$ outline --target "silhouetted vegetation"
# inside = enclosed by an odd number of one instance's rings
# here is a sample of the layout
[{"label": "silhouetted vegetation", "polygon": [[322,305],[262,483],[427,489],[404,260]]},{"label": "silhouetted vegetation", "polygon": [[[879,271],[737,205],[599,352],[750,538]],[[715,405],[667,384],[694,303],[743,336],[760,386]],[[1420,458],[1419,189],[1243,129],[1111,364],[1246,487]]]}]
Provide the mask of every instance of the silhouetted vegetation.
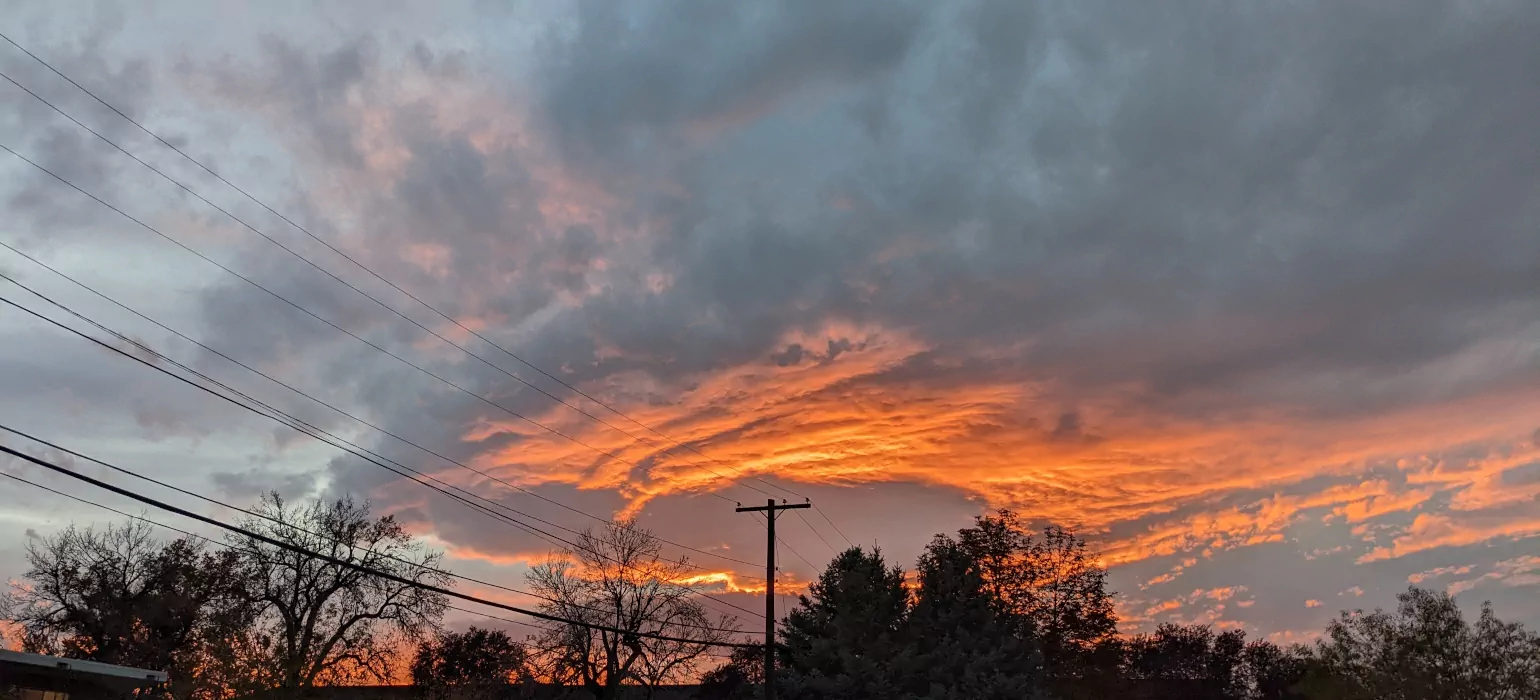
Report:
[{"label": "silhouetted vegetation", "polygon": [[[554,623],[534,639],[541,676],[559,683],[580,686],[600,700],[618,697],[622,686],[639,685],[652,689],[698,679],[714,643],[726,641],[736,635],[726,631],[734,626],[732,618],[711,615],[701,603],[695,586],[685,583],[692,570],[686,559],[670,560],[662,557],[660,540],[629,521],[607,523],[601,530],[581,533],[571,556],[555,556],[533,568],[526,578],[531,591],[544,599],[540,609],[547,614],[581,623],[617,628],[619,632],[575,624]],[[648,638],[640,634],[674,637],[677,641]]]},{"label": "silhouetted vegetation", "polygon": [[449,632],[423,641],[418,647],[413,659],[411,670],[413,684],[422,690],[422,696],[430,700],[495,700],[514,697],[515,685],[529,678],[528,657],[525,647],[502,631],[472,627],[464,633]]},{"label": "silhouetted vegetation", "polygon": [[[191,700],[221,700],[251,693],[384,679],[393,668],[408,667],[419,697],[488,699],[524,696],[536,681],[584,688],[594,697],[644,696],[698,681],[697,696],[724,700],[761,697],[764,679],[761,653],[738,648],[727,663],[709,668],[711,644],[728,639],[732,620],[711,617],[692,594],[686,562],[664,559],[656,538],[626,522],[582,535],[572,557],[556,557],[533,569],[528,581],[555,616],[621,628],[619,633],[570,624],[549,625],[526,646],[497,630],[441,631],[444,597],[234,536],[220,549],[192,537],[160,543],[143,524],[74,528],[28,543],[29,572],[6,599],[6,610],[30,651],[168,671],[172,681],[158,693]],[[792,700],[1017,700],[1533,700],[1540,697],[1540,637],[1483,609],[1476,621],[1466,620],[1450,595],[1413,587],[1399,596],[1395,610],[1342,612],[1314,645],[1281,646],[1210,626],[1163,624],[1144,634],[1121,634],[1105,572],[1083,540],[1058,527],[1032,534],[1012,512],[999,512],[929,542],[910,573],[875,549],[852,548],[838,554],[782,621],[778,656],[780,696]],[[423,583],[448,584],[436,554],[423,549],[399,524],[347,499],[295,507],[268,495],[244,524],[271,537]],[[647,632],[681,637],[668,643],[637,636]]]},{"label": "silhouetted vegetation", "polygon": [[[1540,698],[1540,637],[1499,619],[1486,607],[1474,625],[1465,620],[1449,595],[1411,587],[1394,612],[1344,612],[1316,645],[1283,647],[1264,640],[1248,640],[1243,630],[1218,631],[1210,626],[1163,624],[1148,634],[1120,636],[1105,573],[1077,536],[1056,527],[1034,536],[1009,512],[981,517],[954,537],[936,536],[918,560],[912,588],[903,569],[887,561],[879,550],[851,549],[839,554],[785,619],[779,652],[781,697],[797,699],[899,698],[917,700],[1013,698],[1188,700],[1512,700]],[[754,654],[741,654],[708,675],[701,692],[705,698],[758,698],[759,661]]]}]

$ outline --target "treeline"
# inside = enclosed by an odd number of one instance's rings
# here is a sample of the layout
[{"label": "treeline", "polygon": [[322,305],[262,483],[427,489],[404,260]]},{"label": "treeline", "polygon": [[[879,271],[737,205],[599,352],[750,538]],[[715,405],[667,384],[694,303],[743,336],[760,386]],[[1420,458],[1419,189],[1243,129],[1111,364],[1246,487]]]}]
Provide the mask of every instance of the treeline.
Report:
[{"label": "treeline", "polygon": [[[425,698],[515,698],[535,684],[568,686],[595,698],[650,697],[660,688],[700,682],[698,696],[722,700],[762,696],[762,650],[741,649],[723,664],[716,655],[721,642],[747,640],[731,617],[711,614],[691,583],[691,565],[664,557],[659,540],[627,521],[585,533],[527,574],[524,591],[542,611],[572,623],[541,623],[519,638],[497,629],[445,632],[439,624],[450,602],[419,584],[451,588],[456,578],[396,521],[349,499],[295,505],[271,494],[251,509],[241,526],[299,551],[233,534],[215,542],[191,536],[163,543],[140,521],[98,529],[74,527],[28,543],[29,570],[2,602],[25,650],[167,671],[171,682],[155,694],[188,700],[285,697],[315,686],[411,681]],[[837,555],[781,623],[777,688],[782,699],[1280,700],[1540,700],[1540,638],[1484,610],[1472,624],[1446,594],[1411,588],[1392,611],[1342,614],[1315,645],[1284,647],[1231,630],[1164,624],[1147,634],[1121,635],[1105,571],[1081,539],[1058,527],[1031,534],[1013,513],[999,512],[930,542],[910,573],[875,551],[855,548]],[[304,554],[318,552],[411,582],[392,581]]]},{"label": "treeline", "polygon": [[[936,536],[916,563],[912,582],[879,551],[854,548],[839,555],[783,621],[777,688],[783,698],[828,700],[886,698],[942,700],[989,699],[1358,700],[1532,700],[1540,697],[1540,638],[1517,625],[1499,621],[1486,606],[1474,625],[1465,620],[1449,595],[1413,587],[1401,595],[1395,611],[1344,613],[1329,625],[1317,645],[1282,647],[1264,640],[1248,640],[1244,631],[1164,624],[1148,634],[1120,636],[1105,573],[1078,538],[1056,527],[1034,536],[1009,511],[983,517],[954,536]],[[709,698],[759,698],[763,673],[760,655],[745,651],[706,677],[702,695]]]},{"label": "treeline", "polygon": [[[441,568],[441,554],[428,550],[391,516],[372,517],[368,505],[348,499],[295,505],[269,493],[238,524],[272,543],[234,532],[217,541],[190,535],[166,543],[156,538],[151,525],[139,520],[100,529],[74,526],[27,544],[28,571],[3,599],[4,617],[20,629],[23,650],[168,672],[169,682],[150,695],[188,700],[305,697],[303,690],[323,686],[412,682],[425,698],[518,698],[520,688],[536,681],[579,687],[598,698],[615,697],[628,686],[652,688],[694,681],[706,670],[716,643],[738,636],[734,619],[710,615],[689,583],[687,562],[664,558],[658,539],[627,521],[580,534],[567,551],[531,569],[516,603],[574,623],[525,624],[536,631],[517,640],[504,631],[474,628],[458,633],[440,629],[448,597],[424,587],[453,588],[457,578]],[[363,567],[345,566],[310,553]]]}]

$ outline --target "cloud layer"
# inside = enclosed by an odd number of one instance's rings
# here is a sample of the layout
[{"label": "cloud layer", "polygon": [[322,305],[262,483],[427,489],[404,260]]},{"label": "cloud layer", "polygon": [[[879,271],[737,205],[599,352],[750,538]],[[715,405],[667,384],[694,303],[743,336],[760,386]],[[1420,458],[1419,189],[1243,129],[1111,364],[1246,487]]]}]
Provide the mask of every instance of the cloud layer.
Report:
[{"label": "cloud layer", "polygon": [[[433,337],[155,177],[8,85],[5,144],[376,346],[347,337],[78,197],[13,159],[0,169],[7,220],[0,234],[205,342],[398,435],[511,483],[596,514],[635,514],[673,540],[757,559],[755,526],[706,493],[746,502],[783,487],[812,496],[852,540],[884,543],[899,558],[984,507],[1013,507],[1036,521],[1074,525],[1098,541],[1145,619],[1172,614],[1269,630],[1307,629],[1349,585],[1385,597],[1417,572],[1477,565],[1482,595],[1531,584],[1517,539],[1537,535],[1540,371],[1540,151],[1533,147],[1540,11],[1528,2],[1173,6],[979,0],[952,4],[851,1],[768,7],[651,1],[494,10],[477,4],[390,16],[236,16],[189,8],[211,31],[156,38],[155,17],[78,7],[60,15],[27,5],[13,36],[319,237],[511,353],[625,414],[614,413],[448,322],[168,152],[7,46],[3,70],[251,224],[465,350]],[[89,441],[123,458],[151,460],[147,437],[200,466],[168,469],[236,495],[261,488],[367,493],[475,566],[513,566],[547,547],[355,459],[340,457],[255,419],[210,411],[194,393],[136,387],[151,380],[132,367],[83,371],[79,352],[6,317],[7,350],[5,420],[60,431],[70,410],[102,421]],[[584,520],[378,433],[184,345],[10,256],[0,266],[373,450],[573,528]],[[797,523],[795,547],[815,563],[828,551]],[[1216,591],[1244,591],[1251,603],[1221,609]]]}]

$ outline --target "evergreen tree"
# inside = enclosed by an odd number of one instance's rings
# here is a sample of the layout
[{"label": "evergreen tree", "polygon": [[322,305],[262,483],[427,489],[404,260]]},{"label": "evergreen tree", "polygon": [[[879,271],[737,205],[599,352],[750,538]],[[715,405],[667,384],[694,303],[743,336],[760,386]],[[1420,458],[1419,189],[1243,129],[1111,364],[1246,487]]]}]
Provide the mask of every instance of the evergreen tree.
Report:
[{"label": "evergreen tree", "polygon": [[938,535],[920,558],[917,568],[919,587],[908,625],[909,648],[900,666],[908,671],[903,681],[909,696],[931,700],[1013,700],[1042,697],[1041,659],[1030,636],[1020,634],[1010,621],[1001,617],[993,598],[986,591],[980,563],[957,541]]},{"label": "evergreen tree", "polygon": [[781,671],[779,679],[786,698],[815,698],[822,700],[885,698],[898,696],[894,662],[904,646],[904,629],[911,599],[901,567],[889,567],[878,549],[868,552],[854,546],[838,555],[784,620],[779,651]]}]

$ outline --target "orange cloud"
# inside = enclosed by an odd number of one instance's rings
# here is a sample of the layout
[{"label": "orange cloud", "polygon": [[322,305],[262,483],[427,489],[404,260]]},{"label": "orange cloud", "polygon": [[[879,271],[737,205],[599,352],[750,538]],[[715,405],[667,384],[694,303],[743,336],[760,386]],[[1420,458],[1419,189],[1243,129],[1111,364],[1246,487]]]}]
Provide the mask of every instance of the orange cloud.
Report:
[{"label": "orange cloud", "polygon": [[1453,515],[1424,513],[1418,516],[1404,533],[1394,538],[1390,546],[1376,548],[1359,558],[1360,563],[1397,558],[1419,552],[1441,547],[1470,545],[1498,538],[1525,538],[1540,535],[1540,517],[1532,515],[1505,517],[1498,519],[1458,517]]}]

